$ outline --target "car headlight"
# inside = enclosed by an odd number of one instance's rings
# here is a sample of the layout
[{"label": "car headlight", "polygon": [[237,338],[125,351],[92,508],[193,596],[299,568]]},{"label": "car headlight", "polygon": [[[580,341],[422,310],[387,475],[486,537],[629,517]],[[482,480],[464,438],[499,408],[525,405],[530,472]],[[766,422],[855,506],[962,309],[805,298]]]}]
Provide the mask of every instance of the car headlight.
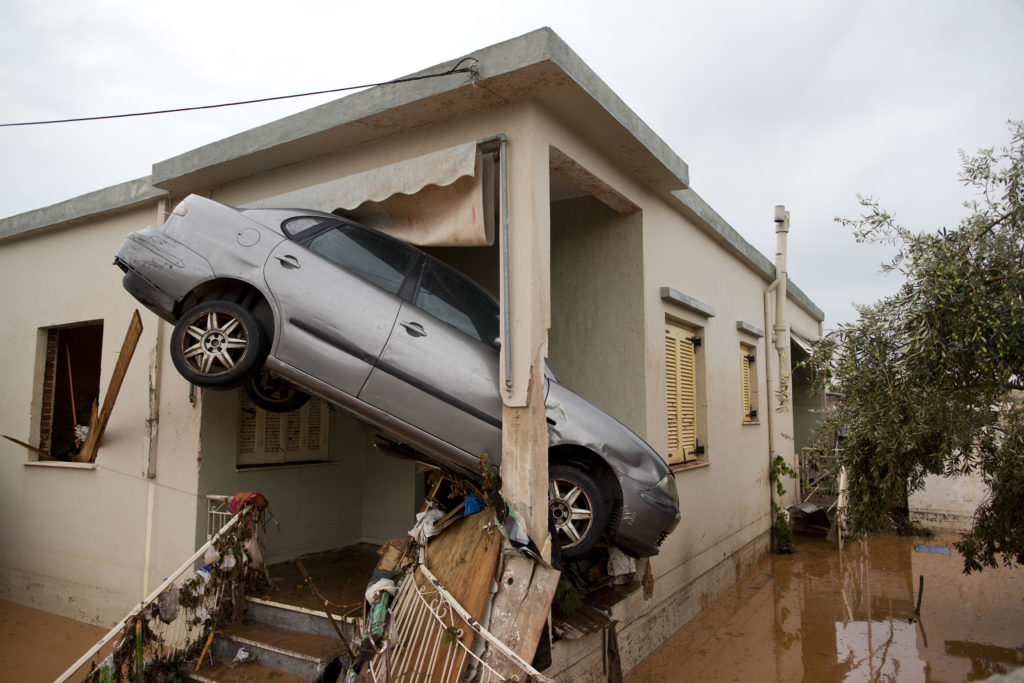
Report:
[{"label": "car headlight", "polygon": [[679,500],[676,482],[674,475],[675,474],[669,473],[662,478],[656,485],[656,488],[668,496],[678,505]]}]

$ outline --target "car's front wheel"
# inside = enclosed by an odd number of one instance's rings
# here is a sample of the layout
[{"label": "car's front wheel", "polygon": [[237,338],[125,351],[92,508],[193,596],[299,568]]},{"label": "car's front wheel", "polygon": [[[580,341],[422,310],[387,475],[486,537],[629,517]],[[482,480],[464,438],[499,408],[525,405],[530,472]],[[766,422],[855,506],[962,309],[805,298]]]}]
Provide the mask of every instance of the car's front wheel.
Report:
[{"label": "car's front wheel", "polygon": [[171,357],[175,366],[185,379],[197,386],[214,389],[228,389],[241,385],[259,369],[265,359],[268,348],[264,332],[251,312],[236,303],[219,300],[210,300],[199,304],[185,313],[175,325],[171,339]]},{"label": "car's front wheel", "polygon": [[588,552],[604,533],[608,519],[609,509],[602,496],[598,483],[587,473],[574,465],[552,465],[549,471],[549,511],[558,535],[562,557],[567,560],[576,558]]}]

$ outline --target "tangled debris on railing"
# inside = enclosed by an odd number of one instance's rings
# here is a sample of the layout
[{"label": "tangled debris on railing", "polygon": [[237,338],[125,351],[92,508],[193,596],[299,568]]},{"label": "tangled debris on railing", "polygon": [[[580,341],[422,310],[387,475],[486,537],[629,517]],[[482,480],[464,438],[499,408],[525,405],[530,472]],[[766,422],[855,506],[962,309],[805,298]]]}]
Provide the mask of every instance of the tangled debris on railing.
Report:
[{"label": "tangled debris on railing", "polygon": [[145,681],[158,683],[187,680],[186,664],[204,652],[215,630],[225,624],[241,618],[244,607],[245,593],[267,585],[268,581],[259,532],[265,529],[265,522],[270,513],[267,499],[254,491],[236,494],[231,503],[232,519],[184,565],[163,583],[157,591],[133,610],[124,621],[113,651],[102,663],[87,674],[85,681],[104,683],[119,681]]}]

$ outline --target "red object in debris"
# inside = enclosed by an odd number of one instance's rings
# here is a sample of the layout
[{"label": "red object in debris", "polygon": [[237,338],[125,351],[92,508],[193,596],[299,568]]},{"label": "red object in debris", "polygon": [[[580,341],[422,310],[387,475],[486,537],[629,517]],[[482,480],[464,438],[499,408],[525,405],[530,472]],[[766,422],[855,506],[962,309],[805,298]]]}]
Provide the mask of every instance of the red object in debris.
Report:
[{"label": "red object in debris", "polygon": [[232,515],[236,514],[247,504],[252,504],[257,510],[261,511],[265,509],[269,504],[265,496],[257,492],[239,492],[233,496],[229,504],[229,510]]}]

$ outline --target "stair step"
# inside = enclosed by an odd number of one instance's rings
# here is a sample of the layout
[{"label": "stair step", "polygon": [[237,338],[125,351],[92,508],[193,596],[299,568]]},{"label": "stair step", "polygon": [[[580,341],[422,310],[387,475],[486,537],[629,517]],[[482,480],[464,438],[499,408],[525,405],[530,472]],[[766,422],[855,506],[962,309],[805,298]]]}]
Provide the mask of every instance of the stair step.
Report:
[{"label": "stair step", "polygon": [[257,683],[265,681],[275,683],[311,683],[312,679],[270,667],[260,662],[250,661],[238,664],[234,664],[228,659],[216,656],[212,667],[208,659],[198,673],[194,671],[194,662],[189,669],[189,679],[197,683]]},{"label": "stair step", "polygon": [[[256,621],[299,631],[307,632],[336,639],[336,634],[325,612],[271,601],[258,598],[249,597],[246,601],[246,620]],[[345,635],[351,637],[354,631],[354,619],[343,619],[334,614],[334,620]]]},{"label": "stair step", "polygon": [[267,666],[314,680],[336,656],[346,651],[344,644],[336,637],[328,637],[253,621],[240,624],[232,624],[217,633],[211,648],[216,656],[233,659],[239,648],[244,647],[256,661]]}]

